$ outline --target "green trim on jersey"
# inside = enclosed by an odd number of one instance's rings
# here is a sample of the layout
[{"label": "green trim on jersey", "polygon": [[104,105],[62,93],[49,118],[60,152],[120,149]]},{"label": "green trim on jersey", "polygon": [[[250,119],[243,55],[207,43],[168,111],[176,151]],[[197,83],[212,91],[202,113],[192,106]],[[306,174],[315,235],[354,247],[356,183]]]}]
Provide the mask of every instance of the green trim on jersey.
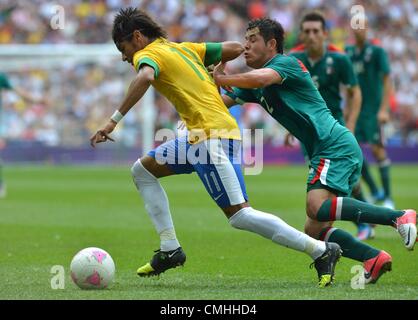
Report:
[{"label": "green trim on jersey", "polygon": [[221,61],[222,57],[222,43],[206,43],[206,47],[205,60],[204,62],[205,66],[209,66],[213,64],[215,64]]},{"label": "green trim on jersey", "polygon": [[[189,58],[184,55],[181,51],[176,48],[170,48],[171,51],[175,52],[191,67],[196,74],[201,80],[205,80],[205,78],[203,75],[196,67]],[[184,50],[190,54],[190,50],[189,52],[186,48],[182,48],[187,50]],[[201,65],[198,61],[195,61],[196,64]],[[195,57],[192,53],[192,55],[194,61]]]},{"label": "green trim on jersey", "polygon": [[146,57],[143,58],[138,61],[136,68],[138,72],[142,64],[144,64],[148,65],[154,69],[154,73],[155,79],[157,79],[160,73],[160,70],[156,62],[150,58]]}]

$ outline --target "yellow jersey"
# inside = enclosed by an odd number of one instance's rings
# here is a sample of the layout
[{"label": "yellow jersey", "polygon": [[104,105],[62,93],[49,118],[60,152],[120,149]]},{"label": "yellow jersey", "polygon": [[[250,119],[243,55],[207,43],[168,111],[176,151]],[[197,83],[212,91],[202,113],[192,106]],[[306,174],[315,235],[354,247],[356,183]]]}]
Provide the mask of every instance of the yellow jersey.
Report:
[{"label": "yellow jersey", "polygon": [[188,42],[180,43],[170,42],[163,38],[159,38],[134,54],[133,63],[137,72],[145,64],[151,66],[154,70],[155,79],[152,86],[172,103],[182,119],[185,123],[189,133],[188,139],[190,143],[196,143],[209,138],[241,139],[241,135],[236,121],[229,112],[222,99],[212,78],[208,73],[205,67],[220,61],[222,52],[222,43],[192,43]]}]

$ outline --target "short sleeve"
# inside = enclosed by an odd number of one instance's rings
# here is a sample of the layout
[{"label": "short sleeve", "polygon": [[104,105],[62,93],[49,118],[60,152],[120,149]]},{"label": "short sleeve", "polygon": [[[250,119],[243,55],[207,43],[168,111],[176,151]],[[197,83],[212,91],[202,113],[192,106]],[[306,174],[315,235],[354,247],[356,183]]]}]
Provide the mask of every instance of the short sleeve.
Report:
[{"label": "short sleeve", "polygon": [[8,78],[4,73],[0,73],[0,89],[6,89],[11,90],[13,88]]},{"label": "short sleeve", "polygon": [[304,72],[309,73],[305,66],[300,60],[293,56],[282,56],[282,59],[273,61],[273,62],[268,64],[266,67],[271,69],[277,72],[281,76],[282,80],[282,84],[288,79],[297,78],[299,72]]},{"label": "short sleeve", "polygon": [[391,74],[390,73],[390,65],[388,56],[384,49],[379,47],[379,49],[377,52],[378,56],[377,58],[378,62],[378,66],[379,70],[380,71],[385,75]]},{"label": "short sleeve", "polygon": [[246,103],[259,103],[258,99],[254,96],[253,89],[246,89],[236,88],[234,87],[232,92],[229,91],[225,92],[225,94],[239,104],[242,105]]},{"label": "short sleeve", "polygon": [[210,66],[210,65],[219,63],[222,59],[222,43],[206,43],[206,47],[205,60],[204,59],[205,66]]},{"label": "short sleeve", "polygon": [[151,66],[154,70],[154,75],[156,79],[158,78],[161,71],[161,64],[160,60],[157,56],[157,55],[150,51],[144,50],[142,50],[135,53],[133,60],[134,66],[136,71],[139,72],[141,66],[146,65]]},{"label": "short sleeve", "polygon": [[190,53],[195,59],[197,58],[196,55],[197,54],[200,60],[200,63],[204,63],[205,59],[206,49],[206,45],[207,44],[203,43],[183,42],[181,45],[182,49],[183,49]]},{"label": "short sleeve", "polygon": [[344,54],[340,56],[340,66],[339,70],[340,76],[341,81],[344,85],[352,87],[358,85],[358,80],[355,74],[353,66],[351,61],[347,55]]},{"label": "short sleeve", "polygon": [[201,61],[205,66],[209,66],[213,64],[216,64],[221,61],[222,57],[222,43],[210,43],[212,42],[204,43],[198,43],[186,42],[182,44],[186,49],[191,50],[199,55]]}]

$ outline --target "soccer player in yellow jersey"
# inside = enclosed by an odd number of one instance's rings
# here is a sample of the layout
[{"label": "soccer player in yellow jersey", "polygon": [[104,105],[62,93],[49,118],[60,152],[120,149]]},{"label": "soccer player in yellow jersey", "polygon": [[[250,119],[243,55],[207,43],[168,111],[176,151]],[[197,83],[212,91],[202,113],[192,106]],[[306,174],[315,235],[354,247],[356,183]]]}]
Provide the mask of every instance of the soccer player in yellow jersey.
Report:
[{"label": "soccer player in yellow jersey", "polygon": [[236,59],[243,51],[242,44],[235,42],[211,43],[175,43],[167,40],[165,31],[143,11],[133,8],[121,9],[114,20],[113,39],[124,60],[133,65],[138,74],[131,84],[124,100],[106,125],[91,137],[92,146],[112,139],[109,135],[123,117],[141,98],[151,85],[170,100],[187,126],[188,135],[166,142],[135,162],[131,170],[134,182],[145,203],[145,207],[160,237],[160,248],[148,263],[138,269],[138,276],[157,275],[169,269],[184,264],[186,256],[176,236],[166,193],[157,179],[168,176],[196,172],[210,195],[226,215],[232,227],[253,232],[284,246],[306,253],[312,257],[318,274],[319,286],[323,287],[332,283],[335,265],[340,256],[340,247],[336,244],[316,240],[288,225],[277,216],[256,210],[249,205],[240,164],[240,132],[236,122],[229,113],[221,98],[213,80],[206,70],[209,65]]}]

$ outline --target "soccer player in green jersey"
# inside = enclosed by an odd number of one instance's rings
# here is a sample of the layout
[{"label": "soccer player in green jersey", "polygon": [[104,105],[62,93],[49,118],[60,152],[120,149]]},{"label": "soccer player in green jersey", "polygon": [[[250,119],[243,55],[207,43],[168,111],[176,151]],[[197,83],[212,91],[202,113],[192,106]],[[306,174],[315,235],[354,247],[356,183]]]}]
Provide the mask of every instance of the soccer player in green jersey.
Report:
[{"label": "soccer player in green jersey", "polygon": [[[361,103],[361,91],[351,62],[348,56],[333,45],[326,43],[328,34],[325,19],[321,13],[317,12],[313,12],[305,15],[302,20],[300,28],[303,44],[291,50],[290,55],[295,57],[305,65],[310,73],[315,84],[335,119],[341,124],[346,126],[350,131],[354,133],[356,122],[360,111]],[[347,88],[347,99],[345,109],[342,109],[342,99],[340,89],[341,84]]]},{"label": "soccer player in green jersey", "polygon": [[383,273],[391,269],[392,259],[389,254],[361,242],[345,231],[332,227],[334,220],[340,220],[373,223],[391,226],[397,229],[407,249],[412,251],[416,238],[416,212],[411,209],[403,211],[376,206],[350,198],[353,186],[357,184],[360,176],[363,159],[361,150],[353,134],[334,119],[302,62],[293,57],[283,55],[284,32],[282,26],[274,20],[264,18],[249,22],[246,35],[244,55],[248,66],[256,70],[245,73],[230,75],[224,73],[225,64],[219,64],[214,71],[214,78],[217,85],[225,87],[234,86],[233,91],[223,96],[224,103],[228,106],[250,102],[259,104],[292,134],[303,143],[310,159],[311,168],[307,182],[306,217],[305,232],[315,238],[338,243],[342,249],[345,256],[364,263],[366,283],[375,283]]},{"label": "soccer player in green jersey", "polygon": [[[361,104],[361,91],[350,58],[342,51],[333,45],[326,43],[328,33],[324,16],[319,12],[315,11],[307,14],[303,17],[300,26],[301,36],[303,44],[291,50],[290,54],[300,60],[307,68],[315,84],[335,119],[342,125],[346,126],[354,134],[358,116],[360,112]],[[368,224],[356,224],[358,228],[357,237],[362,240],[374,237],[374,229]],[[341,86],[346,87],[347,97],[344,110],[342,108]],[[355,189],[355,198],[362,201],[366,201],[361,192],[359,184]],[[292,136],[288,134],[285,140],[287,145],[291,145]]]},{"label": "soccer player in green jersey", "polygon": [[[32,103],[45,102],[43,99],[38,99],[33,96],[28,92],[22,88],[14,86],[13,87],[6,74],[0,72],[0,142],[2,139],[2,132],[1,128],[2,120],[1,122],[2,110],[2,90],[13,90],[22,98],[28,102]],[[3,165],[0,157],[0,198],[4,198],[6,195],[6,187],[3,176]]]},{"label": "soccer player in green jersey", "polygon": [[376,201],[383,201],[383,205],[393,209],[394,205],[391,197],[390,180],[389,172],[390,168],[390,161],[386,152],[382,135],[381,126],[389,121],[389,99],[392,88],[390,76],[390,69],[389,60],[387,55],[383,48],[373,44],[367,40],[367,33],[368,29],[366,20],[364,29],[354,29],[355,45],[346,47],[346,51],[353,63],[363,95],[361,111],[357,124],[355,133],[357,140],[361,143],[367,143],[371,145],[372,152],[379,165],[380,176],[384,192],[379,191],[370,173],[366,160],[363,164],[362,175],[366,183],[369,187],[372,195]]}]

